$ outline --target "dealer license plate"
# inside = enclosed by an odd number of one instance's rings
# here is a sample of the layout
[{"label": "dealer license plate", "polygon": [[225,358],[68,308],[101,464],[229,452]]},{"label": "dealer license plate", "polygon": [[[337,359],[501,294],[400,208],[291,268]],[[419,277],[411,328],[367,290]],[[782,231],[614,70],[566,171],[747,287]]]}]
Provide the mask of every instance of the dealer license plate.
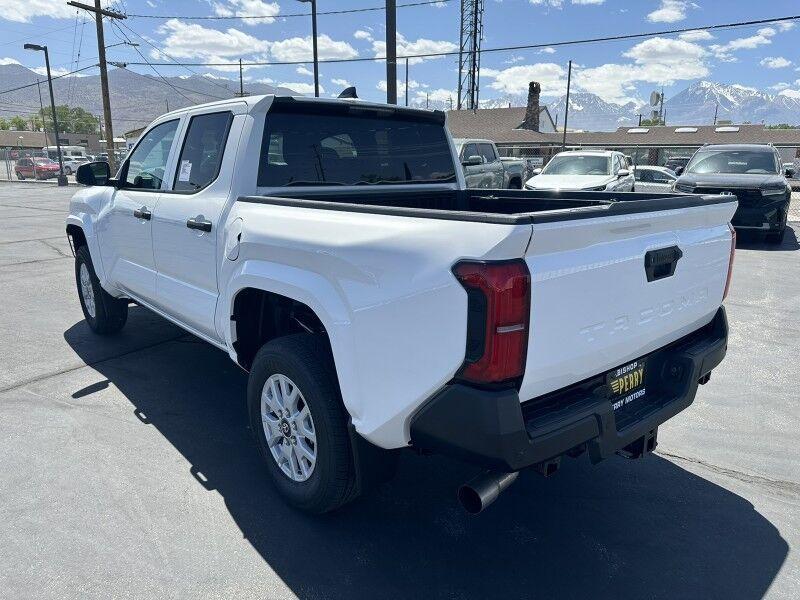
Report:
[{"label": "dealer license plate", "polygon": [[646,362],[643,360],[637,360],[616,369],[608,373],[607,378],[608,393],[615,411],[634,401],[640,400],[646,395],[645,380]]}]

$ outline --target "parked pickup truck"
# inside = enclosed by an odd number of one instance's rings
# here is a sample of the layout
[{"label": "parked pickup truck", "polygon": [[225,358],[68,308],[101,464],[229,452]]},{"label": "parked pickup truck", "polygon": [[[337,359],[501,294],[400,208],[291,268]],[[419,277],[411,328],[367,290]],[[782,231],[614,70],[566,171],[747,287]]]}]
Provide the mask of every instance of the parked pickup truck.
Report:
[{"label": "parked pickup truck", "polygon": [[124,327],[131,302],[153,311],[222,350],[249,374],[247,401],[253,433],[271,479],[288,502],[311,513],[334,510],[389,475],[398,449],[437,452],[464,460],[486,471],[459,493],[469,511],[481,510],[526,467],[552,475],[562,458],[587,452],[594,463],[617,452],[636,458],[654,449],[658,426],[688,406],[726,353],[727,325],[722,303],[730,280],[735,241],[729,222],[736,208],[735,197],[538,191],[468,190],[442,113],[346,100],[266,96],[240,98],[178,110],[154,120],[112,178],[107,163],[81,165],[76,179],[87,186],[72,198],[65,228],[74,250],[78,295],[87,324],[97,334],[112,334]]},{"label": "parked pickup truck", "polygon": [[461,165],[464,171],[466,188],[506,189],[521,189],[525,180],[526,166],[522,159],[506,158],[501,158],[494,143],[489,140],[456,138],[454,141]]}]

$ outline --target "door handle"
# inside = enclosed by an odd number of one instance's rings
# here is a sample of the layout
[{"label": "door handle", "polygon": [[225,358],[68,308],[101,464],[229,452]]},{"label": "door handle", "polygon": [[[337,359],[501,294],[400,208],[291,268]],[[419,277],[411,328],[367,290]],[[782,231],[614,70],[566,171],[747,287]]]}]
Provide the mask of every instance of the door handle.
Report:
[{"label": "door handle", "polygon": [[134,217],[146,220],[150,220],[153,214],[148,210],[146,206],[143,206],[139,209],[135,209],[133,212]]},{"label": "door handle", "polygon": [[200,216],[188,219],[185,225],[189,228],[206,232],[210,232],[212,229],[212,224],[210,221],[206,220]]}]

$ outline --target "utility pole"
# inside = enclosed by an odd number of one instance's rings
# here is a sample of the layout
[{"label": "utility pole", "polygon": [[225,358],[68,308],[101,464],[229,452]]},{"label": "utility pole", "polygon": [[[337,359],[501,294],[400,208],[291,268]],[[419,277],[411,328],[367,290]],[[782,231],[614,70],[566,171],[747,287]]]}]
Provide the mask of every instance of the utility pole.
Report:
[{"label": "utility pole", "polygon": [[664,111],[664,89],[662,85],[660,97],[660,102],[659,115],[661,122],[662,125],[665,124]]},{"label": "utility pole", "polygon": [[717,123],[718,111],[719,104],[717,103],[716,102],[715,109],[713,124],[716,126]]},{"label": "utility pole", "polygon": [[405,106],[407,107],[409,104],[409,60],[407,57],[405,60]]},{"label": "utility pole", "polygon": [[570,91],[571,83],[571,79],[572,61],[570,60],[568,64],[568,76],[566,96],[565,107],[565,111],[564,126],[562,140],[562,151],[565,151],[569,108]]},{"label": "utility pole", "polygon": [[396,43],[396,0],[386,0],[386,66],[387,88],[387,104],[397,104],[397,73],[396,56],[397,52]]},{"label": "utility pole", "polygon": [[239,62],[239,80],[240,85],[239,92],[239,97],[243,97],[244,95],[243,84],[243,75],[242,60],[240,57]]},{"label": "utility pole", "polygon": [[114,139],[111,112],[106,57],[102,17],[104,16],[115,19],[127,19],[125,14],[101,8],[101,0],[94,0],[94,6],[72,1],[66,3],[71,6],[94,13],[96,24],[98,50],[101,85],[101,91],[103,106],[105,129],[106,147],[109,159],[109,164],[112,174],[116,169],[114,150]]},{"label": "utility pole", "polygon": [[641,113],[637,115],[638,117],[638,126],[641,127],[642,123],[642,119],[643,115]]}]

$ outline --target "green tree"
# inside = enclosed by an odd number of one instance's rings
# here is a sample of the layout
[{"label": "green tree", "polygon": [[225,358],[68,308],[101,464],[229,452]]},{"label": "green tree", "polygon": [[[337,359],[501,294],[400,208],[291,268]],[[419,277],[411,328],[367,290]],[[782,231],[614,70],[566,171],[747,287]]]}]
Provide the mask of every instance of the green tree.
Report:
[{"label": "green tree", "polygon": [[10,121],[11,129],[18,131],[23,131],[27,130],[28,121],[24,117],[18,116],[11,117]]},{"label": "green tree", "polygon": [[[95,116],[79,107],[70,107],[66,105],[56,106],[56,114],[59,124],[60,132],[92,134],[97,133],[98,120]],[[52,112],[51,108],[44,108],[39,113],[43,120],[45,128],[49,131],[53,131]]]},{"label": "green tree", "polygon": [[657,119],[643,119],[641,122],[641,126],[659,126],[664,125],[664,124],[663,120],[659,119],[655,118]]},{"label": "green tree", "polygon": [[800,126],[796,125],[790,125],[785,123],[781,123],[779,124],[772,125],[768,125],[767,124],[766,129],[800,129]]},{"label": "green tree", "polygon": [[0,117],[0,130],[9,130],[10,126],[9,122],[6,118]]}]

